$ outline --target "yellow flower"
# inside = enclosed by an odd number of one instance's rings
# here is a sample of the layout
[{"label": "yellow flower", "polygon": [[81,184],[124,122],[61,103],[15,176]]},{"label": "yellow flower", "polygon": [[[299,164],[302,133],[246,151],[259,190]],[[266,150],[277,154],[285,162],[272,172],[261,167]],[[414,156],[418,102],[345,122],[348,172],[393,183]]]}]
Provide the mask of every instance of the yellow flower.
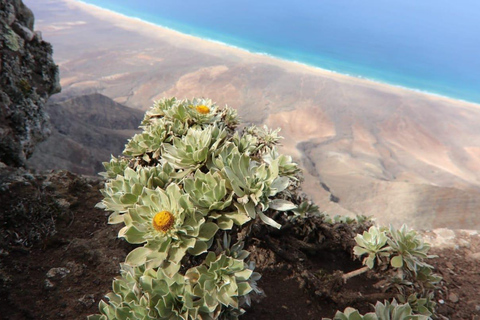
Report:
[{"label": "yellow flower", "polygon": [[153,226],[157,231],[161,231],[166,232],[171,228],[174,222],[174,216],[168,211],[163,210],[165,211],[158,212],[154,217],[152,222]]},{"label": "yellow flower", "polygon": [[204,105],[200,105],[196,106],[197,113],[198,112],[202,114],[208,114],[210,112],[210,108]]}]

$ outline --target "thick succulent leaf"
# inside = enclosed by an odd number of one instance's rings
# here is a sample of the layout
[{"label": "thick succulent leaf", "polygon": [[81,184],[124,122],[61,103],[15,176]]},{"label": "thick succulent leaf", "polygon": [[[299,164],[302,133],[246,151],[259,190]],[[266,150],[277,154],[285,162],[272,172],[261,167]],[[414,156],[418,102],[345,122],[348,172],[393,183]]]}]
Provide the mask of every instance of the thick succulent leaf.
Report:
[{"label": "thick succulent leaf", "polygon": [[217,219],[217,223],[218,227],[222,230],[231,230],[233,226],[234,222],[233,220],[225,216],[222,216]]},{"label": "thick succulent leaf", "polygon": [[126,259],[126,263],[132,266],[136,266],[144,264],[147,259],[147,257],[151,252],[153,250],[143,247],[138,247],[130,252],[127,256]]},{"label": "thick succulent leaf", "polygon": [[271,218],[267,216],[262,212],[260,212],[258,213],[260,218],[264,223],[273,227],[279,229],[281,228],[281,224],[277,223],[276,221]]},{"label": "thick succulent leaf", "polygon": [[193,255],[196,256],[201,254],[207,251],[208,250],[208,246],[206,242],[202,241],[199,240],[198,242],[197,240],[194,247],[189,249],[188,252]]},{"label": "thick succulent leaf", "polygon": [[204,223],[200,228],[200,233],[199,231],[198,239],[206,241],[210,240],[215,234],[218,230],[219,228],[217,224],[212,222],[207,222],[209,223]]},{"label": "thick succulent leaf", "polygon": [[401,268],[403,265],[403,260],[402,256],[396,256],[392,258],[390,262],[392,266],[392,267],[397,268]]},{"label": "thick succulent leaf", "polygon": [[286,211],[291,210],[296,208],[296,207],[292,202],[282,199],[275,199],[269,202],[269,207],[272,209],[280,211]]}]

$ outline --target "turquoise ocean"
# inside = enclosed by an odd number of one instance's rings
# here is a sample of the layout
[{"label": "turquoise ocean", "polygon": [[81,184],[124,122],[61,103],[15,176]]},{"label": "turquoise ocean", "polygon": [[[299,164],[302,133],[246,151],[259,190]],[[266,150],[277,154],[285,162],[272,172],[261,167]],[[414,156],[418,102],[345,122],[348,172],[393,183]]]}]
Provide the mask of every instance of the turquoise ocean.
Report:
[{"label": "turquoise ocean", "polygon": [[340,73],[476,103],[480,103],[480,0],[257,0],[134,0],[82,0],[91,4],[187,34],[241,48],[251,52],[264,54]]}]

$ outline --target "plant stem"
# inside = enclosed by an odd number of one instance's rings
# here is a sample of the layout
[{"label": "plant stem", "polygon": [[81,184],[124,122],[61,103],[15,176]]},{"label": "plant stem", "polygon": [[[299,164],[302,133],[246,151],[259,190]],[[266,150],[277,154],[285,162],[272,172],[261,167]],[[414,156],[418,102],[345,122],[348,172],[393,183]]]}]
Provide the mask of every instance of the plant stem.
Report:
[{"label": "plant stem", "polygon": [[357,276],[364,273],[370,269],[366,266],[361,268],[350,272],[343,275],[342,277],[345,283],[348,279],[349,279],[353,277]]}]

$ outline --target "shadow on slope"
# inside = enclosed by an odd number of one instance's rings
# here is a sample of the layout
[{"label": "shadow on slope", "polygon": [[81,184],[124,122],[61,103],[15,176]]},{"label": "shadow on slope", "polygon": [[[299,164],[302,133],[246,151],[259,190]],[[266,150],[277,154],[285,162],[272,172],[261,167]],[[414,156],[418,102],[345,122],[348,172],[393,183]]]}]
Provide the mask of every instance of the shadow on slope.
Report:
[{"label": "shadow on slope", "polygon": [[39,170],[65,169],[79,174],[94,175],[103,170],[102,162],[109,161],[111,155],[120,155],[128,138],[133,136],[143,117],[143,111],[132,109],[119,104],[107,97],[98,93],[76,97],[71,99],[48,103],[47,110],[51,118],[52,128],[52,135],[48,140],[39,145],[28,163],[30,167]]}]

